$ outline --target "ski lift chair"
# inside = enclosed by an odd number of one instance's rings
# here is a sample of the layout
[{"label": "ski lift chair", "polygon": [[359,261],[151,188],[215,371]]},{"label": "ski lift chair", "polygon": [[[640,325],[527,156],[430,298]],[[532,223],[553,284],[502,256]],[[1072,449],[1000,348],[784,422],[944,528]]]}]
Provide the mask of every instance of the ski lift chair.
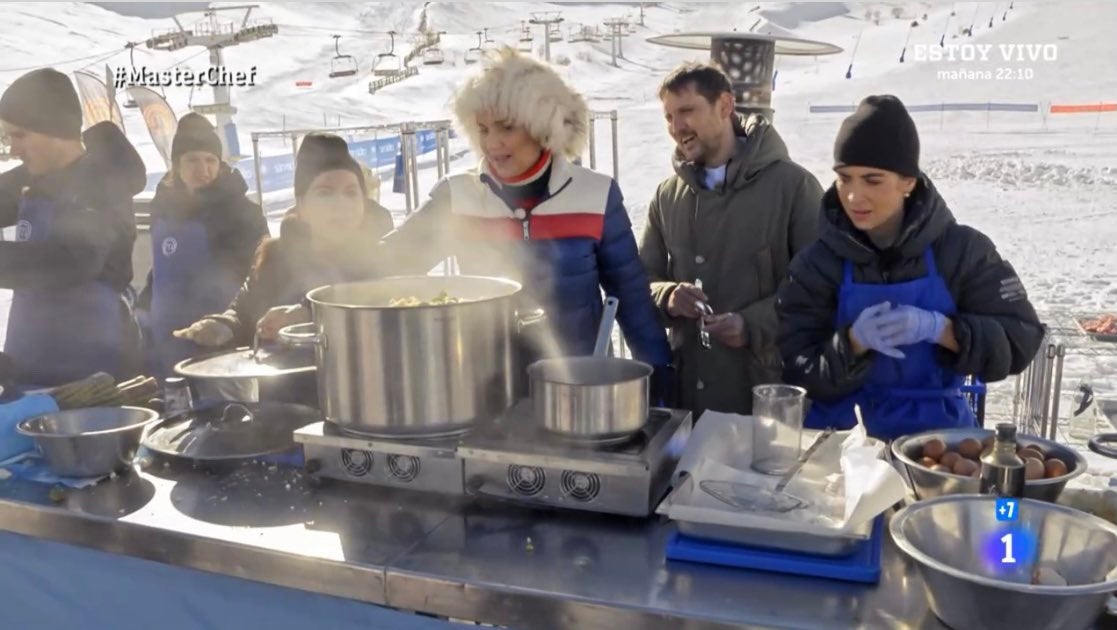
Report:
[{"label": "ski lift chair", "polygon": [[358,71],[357,61],[355,57],[351,55],[344,55],[340,53],[339,44],[340,35],[334,35],[335,43],[335,57],[331,60],[329,78],[338,78],[356,75]]},{"label": "ski lift chair", "polygon": [[374,67],[373,74],[376,76],[381,76],[385,77],[398,75],[402,73],[399,56],[388,53],[383,53],[377,56],[377,60]]},{"label": "ski lift chair", "polygon": [[431,47],[424,50],[422,54],[422,63],[425,65],[441,65],[444,61],[444,55],[440,48],[436,47]]},{"label": "ski lift chair", "polygon": [[467,50],[464,59],[466,64],[473,64],[479,61],[483,54],[483,47],[482,32],[477,32],[478,42],[477,46]]},{"label": "ski lift chair", "polygon": [[377,55],[377,60],[374,65],[373,74],[376,76],[394,76],[402,74],[402,65],[398,56],[394,52],[394,41],[395,31],[389,31],[390,41],[389,51]]},{"label": "ski lift chair", "polygon": [[518,48],[522,52],[532,52],[533,48],[533,38],[529,35],[520,38]]}]

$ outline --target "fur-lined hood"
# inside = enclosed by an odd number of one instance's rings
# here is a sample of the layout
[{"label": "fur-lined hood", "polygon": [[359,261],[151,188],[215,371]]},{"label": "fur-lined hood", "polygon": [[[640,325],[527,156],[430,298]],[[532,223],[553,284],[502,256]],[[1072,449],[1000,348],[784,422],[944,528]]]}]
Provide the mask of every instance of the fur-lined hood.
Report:
[{"label": "fur-lined hood", "polygon": [[549,65],[531,56],[506,46],[489,54],[480,72],[468,78],[455,94],[452,105],[456,126],[469,140],[474,150],[480,154],[480,133],[475,119],[482,111],[492,111],[524,127],[537,142],[554,153],[572,159],[582,156],[588,139],[589,109],[584,97],[572,87]]}]

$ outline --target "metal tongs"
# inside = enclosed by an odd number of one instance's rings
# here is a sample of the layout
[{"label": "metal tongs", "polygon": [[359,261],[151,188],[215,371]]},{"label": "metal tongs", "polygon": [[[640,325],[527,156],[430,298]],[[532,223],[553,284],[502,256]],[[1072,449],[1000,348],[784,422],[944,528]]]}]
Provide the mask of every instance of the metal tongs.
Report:
[{"label": "metal tongs", "polygon": [[699,483],[700,489],[716,499],[739,510],[783,513],[808,506],[809,502],[786,492],[785,488],[810,458],[835,432],[833,428],[828,428],[817,436],[808,449],[799,457],[797,461],[779,480],[774,488],[770,491],[760,487],[738,482],[726,481],[704,480]]},{"label": "metal tongs", "polygon": [[[708,349],[712,348],[710,336],[705,327],[704,318],[714,314],[712,308],[704,302],[700,301],[696,303],[702,311],[702,315],[698,322],[700,340],[702,347]],[[703,290],[703,284],[701,279],[695,279],[695,285],[699,290]]]},{"label": "metal tongs", "polygon": [[256,363],[260,363],[259,353],[260,349],[260,336],[259,331],[256,331],[254,335],[253,341],[253,345],[251,357]]}]

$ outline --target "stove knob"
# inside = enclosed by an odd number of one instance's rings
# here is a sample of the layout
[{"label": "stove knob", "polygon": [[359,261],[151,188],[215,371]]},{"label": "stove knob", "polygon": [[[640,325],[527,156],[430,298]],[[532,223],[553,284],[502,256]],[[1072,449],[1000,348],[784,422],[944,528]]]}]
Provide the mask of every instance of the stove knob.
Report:
[{"label": "stove knob", "polygon": [[304,464],[304,471],[309,474],[314,474],[320,471],[322,467],[321,462],[316,459],[308,459]]}]

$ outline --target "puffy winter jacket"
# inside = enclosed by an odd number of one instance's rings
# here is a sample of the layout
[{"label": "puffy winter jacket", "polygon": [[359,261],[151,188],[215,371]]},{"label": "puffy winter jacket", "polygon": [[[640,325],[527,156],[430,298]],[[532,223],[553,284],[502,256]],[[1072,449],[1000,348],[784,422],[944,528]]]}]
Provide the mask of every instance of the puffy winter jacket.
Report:
[{"label": "puffy winter jacket", "polygon": [[261,243],[253,266],[240,290],[226,311],[211,317],[229,325],[234,331],[233,346],[251,345],[258,320],[272,307],[300,303],[310,289],[334,283],[365,280],[377,277],[375,259],[375,245],[386,231],[386,223],[391,226],[391,217],[384,208],[371,201],[366,204],[366,214],[362,229],[355,232],[345,251],[339,252],[334,261],[324,261],[311,250],[312,233],[308,225],[297,218],[293,209],[288,211],[281,225],[279,238],[267,238]]},{"label": "puffy winter jacket", "polygon": [[126,296],[133,275],[131,255],[136,234],[132,197],[144,187],[144,162],[116,125],[106,121],[83,132],[85,152],[71,163],[55,171],[33,175],[22,165],[0,176],[0,226],[18,222],[17,241],[0,243],[0,287],[14,290],[4,349],[15,362],[19,384],[52,387],[102,370],[123,381],[137,374],[142,367],[139,330]]},{"label": "puffy winter jacket", "polygon": [[507,277],[523,283],[526,306],[543,308],[558,345],[550,354],[575,356],[591,354],[603,306],[601,290],[619,299],[618,323],[636,358],[656,366],[668,366],[670,357],[666,336],[650,296],[647,276],[640,262],[631,225],[619,187],[613,179],[554,156],[545,196],[529,213],[514,209],[494,191],[493,177],[483,164],[477,169],[447,177],[434,188],[429,201],[384,240],[381,253],[386,267],[396,274],[425,273],[447,257],[455,256],[463,274]]},{"label": "puffy winter jacket", "polygon": [[854,282],[875,284],[904,282],[927,275],[924,252],[930,245],[938,271],[945,280],[957,307],[953,329],[961,351],[957,353],[938,347],[937,358],[944,367],[991,382],[1022,372],[1037,352],[1045,332],[1013,267],[999,255],[991,240],[974,228],[960,225],[928,178],[922,176],[908,201],[900,234],[892,248],[878,250],[860,230],[855,229],[842,208],[835,185],[823,197],[820,239],[794,258],[787,280],[779,288],[777,306],[780,324],[779,344],[787,382],[805,386],[811,398],[835,402],[860,388],[876,355],[873,351],[856,358],[850,346],[848,329],[836,330],[835,321],[839,288],[843,280],[844,260],[852,261]]},{"label": "puffy winter jacket", "polygon": [[93,280],[105,281],[120,292],[126,290],[132,279],[132,250],[137,235],[132,198],[145,186],[145,169],[139,154],[119,129],[110,121],[92,126],[82,134],[86,152],[74,162],[60,170],[36,176],[30,175],[22,165],[0,175],[0,227],[17,223],[21,193],[45,196],[62,202],[65,209],[53,229],[58,236],[46,241],[18,242],[0,242],[0,287],[11,289],[65,288]]}]

